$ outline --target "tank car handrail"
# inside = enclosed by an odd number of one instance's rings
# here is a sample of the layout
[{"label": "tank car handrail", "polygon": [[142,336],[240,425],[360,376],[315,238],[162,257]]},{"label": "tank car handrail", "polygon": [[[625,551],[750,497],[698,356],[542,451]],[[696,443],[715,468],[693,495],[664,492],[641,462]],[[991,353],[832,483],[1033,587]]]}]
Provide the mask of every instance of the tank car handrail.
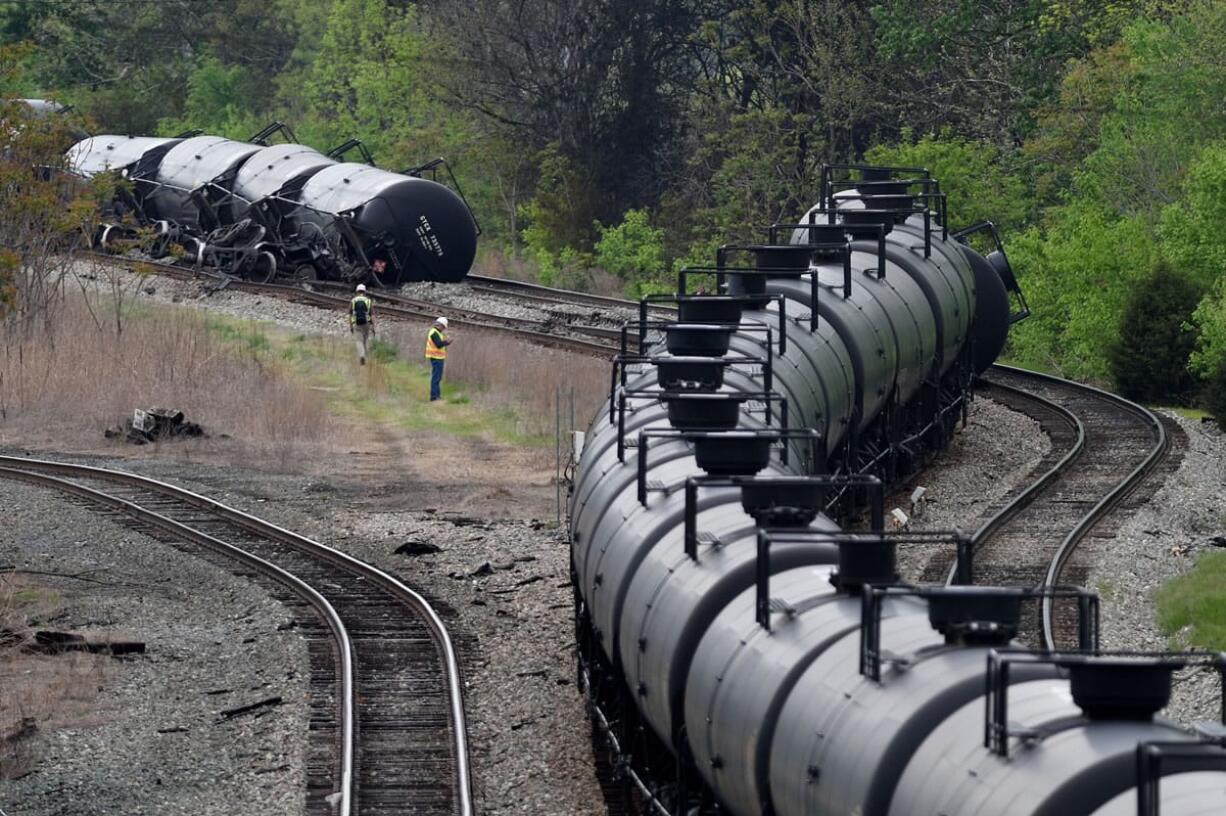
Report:
[{"label": "tank car handrail", "polygon": [[959,243],[969,246],[967,238],[979,232],[988,232],[991,237],[995,247],[995,252],[999,252],[1005,263],[1005,272],[997,271],[1006,290],[1017,302],[1018,308],[1010,312],[1009,319],[1010,326],[1026,318],[1031,314],[1023,292],[1018,283],[1010,265],[997,226],[991,221],[982,221],[954,232],[951,237]]},{"label": "tank car handrail", "polygon": [[[1062,651],[1037,652],[1019,647],[989,650],[987,657],[987,692],[985,698],[985,712],[983,746],[999,757],[1009,758],[1009,737],[1020,734],[1008,725],[1008,700],[1010,667],[1017,663],[1052,665],[1062,669],[1081,667],[1128,668],[1147,667],[1167,669],[1173,671],[1195,665],[1215,668],[1219,677],[1221,706],[1219,713],[1219,721],[1226,726],[1226,652],[1114,651],[1093,650],[1076,652]],[[1043,588],[1035,591],[1042,597],[1050,597],[1053,589],[1084,593],[1094,598],[1097,607],[1097,596],[1079,587]]]},{"label": "tank car handrail", "polygon": [[1226,735],[1220,734],[1214,735],[1202,735],[1201,742],[1150,741],[1138,743],[1136,750],[1137,797],[1137,816],[1160,816],[1160,781],[1163,776],[1209,770],[1226,772]]},{"label": "tank car handrail", "polygon": [[[639,503],[645,507],[647,503],[647,494],[650,489],[647,483],[649,439],[679,439],[688,442],[710,439],[727,439],[752,438],[766,440],[770,443],[780,443],[791,439],[804,438],[815,442],[821,439],[821,434],[814,428],[770,428],[750,429],[738,428],[725,431],[688,431],[670,428],[653,427],[640,430],[638,437],[637,482]],[[785,466],[789,465],[788,446],[784,443],[780,448],[780,461]],[[818,457],[818,448],[815,443],[811,448],[811,456],[816,461]]]},{"label": "tank car handrail", "polygon": [[[898,172],[911,173],[920,173],[926,178],[932,178],[930,171],[926,168],[921,167],[855,164],[824,163],[821,170],[819,184],[819,201],[831,207],[832,196],[831,187],[834,181],[834,174],[835,170],[852,171],[859,171],[863,177],[865,171],[887,172],[891,174]],[[873,180],[861,178],[864,181]]]},{"label": "tank car handrail", "polygon": [[[773,345],[769,342],[765,345],[766,351],[765,358],[748,354],[729,354],[716,358],[681,358],[674,356],[666,356],[639,354],[632,354],[624,351],[615,355],[612,360],[609,394],[608,411],[610,424],[618,424],[615,414],[615,402],[619,387],[624,390],[628,385],[628,365],[639,365],[643,364],[659,366],[690,359],[703,365],[723,369],[734,367],[740,365],[763,365],[763,393],[775,393],[773,386],[773,366],[774,362]],[[626,337],[627,329],[623,325],[622,330],[621,345],[624,350],[627,342]],[[697,393],[714,393],[714,390],[694,389]],[[625,459],[619,455],[619,462]]]},{"label": "tank car handrail", "polygon": [[[653,388],[631,389],[624,387],[618,390],[618,411],[625,412],[628,399],[654,398],[658,404],[674,401],[689,401],[698,402],[717,401],[746,403],[763,402],[763,423],[768,427],[773,424],[773,415],[770,409],[770,403],[779,402],[783,426],[788,426],[788,401],[787,397],[774,391],[743,391],[715,392],[679,389],[669,389],[662,387]],[[618,425],[624,428],[624,423],[619,418]],[[754,407],[746,407],[746,411],[753,411]]]},{"label": "tank car handrail", "polygon": [[[697,562],[697,548],[700,534],[697,528],[698,502],[698,488],[746,487],[746,485],[767,487],[774,486],[791,486],[799,484],[827,487],[855,480],[855,484],[865,486],[872,490],[874,519],[883,523],[883,494],[877,477],[860,477],[823,475],[807,476],[707,476],[689,476],[685,481],[684,535],[684,552],[691,562]],[[776,530],[779,536],[804,534],[804,530]],[[813,531],[813,535],[819,535],[818,531]],[[826,531],[819,534],[829,536]]]}]

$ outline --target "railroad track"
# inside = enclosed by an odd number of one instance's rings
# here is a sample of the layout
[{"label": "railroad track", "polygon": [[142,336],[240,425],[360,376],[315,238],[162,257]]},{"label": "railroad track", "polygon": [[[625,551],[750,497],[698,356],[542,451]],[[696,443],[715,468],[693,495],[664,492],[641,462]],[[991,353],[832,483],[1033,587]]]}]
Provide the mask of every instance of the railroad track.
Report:
[{"label": "railroad track", "polygon": [[[1168,456],[1171,438],[1163,422],[1148,409],[1100,389],[1048,375],[995,364],[986,378],[980,392],[1035,419],[1051,439],[1051,449],[1037,467],[1039,478],[997,500],[972,537],[975,548],[974,580],[976,584],[1014,586],[1083,585],[1089,567],[1080,547],[1092,535],[1108,539],[1113,535],[1106,521],[1115,510],[1130,509],[1144,503],[1152,491],[1137,492],[1137,488]],[[1043,599],[1036,618],[1023,628],[1023,637],[1044,648],[1075,647],[1076,609],[1071,603]],[[946,581],[954,580],[951,568]]]},{"label": "railroad track", "polygon": [[316,816],[381,816],[388,814],[473,815],[472,790],[462,692],[457,655],[442,619],[421,596],[386,573],[338,551],[190,491],[136,474],[72,464],[0,455],[0,476],[58,490],[93,510],[110,515],[161,540],[198,546],[223,558],[241,574],[254,573],[279,585],[307,640],[311,666],[310,726],[307,777],[307,813]]},{"label": "railroad track", "polygon": [[[380,303],[379,317],[388,319],[429,320],[442,315],[457,325],[514,337],[539,346],[606,359],[618,349],[619,331],[612,328],[512,318],[428,302],[396,294],[373,290],[369,293]],[[350,298],[349,286],[333,282],[312,281],[309,288],[299,285],[252,282],[210,271],[184,267],[153,261],[139,260],[95,252],[80,252],[80,256],[106,264],[148,268],[158,275],[181,280],[205,279],[215,282],[216,288],[263,294],[293,302],[336,311],[348,311]]]}]

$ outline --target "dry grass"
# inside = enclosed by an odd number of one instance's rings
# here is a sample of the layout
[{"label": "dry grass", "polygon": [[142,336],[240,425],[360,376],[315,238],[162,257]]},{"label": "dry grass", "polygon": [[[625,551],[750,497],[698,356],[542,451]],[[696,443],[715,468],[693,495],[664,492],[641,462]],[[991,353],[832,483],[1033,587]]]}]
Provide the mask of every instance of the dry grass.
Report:
[{"label": "dry grass", "polygon": [[[456,387],[476,406],[490,411],[511,413],[515,432],[523,436],[552,438],[555,422],[555,399],[560,394],[562,401],[562,428],[567,431],[570,421],[570,399],[573,390],[575,425],[583,429],[608,390],[609,363],[591,357],[540,347],[497,333],[459,327],[448,333],[454,344],[448,349],[443,395],[454,394]],[[429,370],[423,355],[427,324],[389,323],[380,326],[381,339],[394,347],[402,359],[419,362],[424,370]]]},{"label": "dry grass", "polygon": [[249,332],[189,310],[161,309],[130,314],[120,331],[106,313],[106,301],[89,305],[81,295],[69,295],[50,320],[22,336],[10,330],[0,360],[0,441],[9,444],[33,440],[52,440],[63,446],[96,445],[106,427],[120,423],[135,407],[161,406],[178,408],[213,434],[226,434],[251,447],[251,453],[290,459],[301,446],[320,442],[330,429],[324,400],[316,393],[282,376],[261,351],[268,343],[260,331]]}]

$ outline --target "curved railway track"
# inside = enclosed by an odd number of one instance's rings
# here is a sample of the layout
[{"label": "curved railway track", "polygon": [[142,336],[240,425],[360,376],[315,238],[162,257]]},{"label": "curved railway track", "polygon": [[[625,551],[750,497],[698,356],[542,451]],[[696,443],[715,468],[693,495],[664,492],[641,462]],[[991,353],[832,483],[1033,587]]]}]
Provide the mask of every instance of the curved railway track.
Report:
[{"label": "curved railway track", "polygon": [[117,515],[122,521],[165,541],[200,546],[276,583],[314,613],[297,617],[308,642],[311,664],[311,704],[307,778],[307,813],[320,815],[437,814],[441,816],[470,816],[474,813],[463,700],[457,654],[442,619],[422,597],[390,575],[341,552],[183,488],[130,473],[74,464],[0,455],[0,476],[58,490],[96,511]]},{"label": "curved railway track", "polygon": [[[1051,449],[1037,467],[1038,478],[998,499],[972,537],[975,550],[975,583],[1012,586],[1084,585],[1088,567],[1078,547],[1092,535],[1110,536],[1103,522],[1131,496],[1133,506],[1147,499],[1133,492],[1167,458],[1171,441],[1163,422],[1148,409],[1106,391],[1053,376],[995,364],[980,392],[1035,419],[1051,439]],[[1070,605],[1045,598],[1024,636],[1046,649],[1073,646],[1077,611]]]},{"label": "curved railway track", "polygon": [[[371,290],[370,294],[380,305],[379,316],[387,319],[431,320],[441,314],[457,325],[515,337],[535,345],[605,359],[617,350],[620,332],[607,327],[554,323],[507,317],[428,302],[392,293]],[[348,286],[326,282],[311,282],[312,290],[298,285],[253,282],[214,272],[145,260],[139,260],[95,252],[77,253],[100,263],[130,267],[138,265],[160,275],[180,280],[206,279],[215,281],[218,289],[229,288],[239,291],[263,294],[294,302],[337,311],[347,311],[349,307]],[[345,290],[343,294],[330,294],[319,289]]]}]

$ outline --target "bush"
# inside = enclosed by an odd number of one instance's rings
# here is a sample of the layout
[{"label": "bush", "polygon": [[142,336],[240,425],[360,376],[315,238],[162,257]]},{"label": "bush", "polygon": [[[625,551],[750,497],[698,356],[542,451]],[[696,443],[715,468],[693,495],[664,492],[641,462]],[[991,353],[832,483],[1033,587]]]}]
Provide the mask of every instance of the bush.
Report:
[{"label": "bush", "polygon": [[633,209],[626,212],[621,223],[616,226],[605,226],[596,221],[595,225],[600,237],[595,246],[595,260],[600,267],[632,284],[655,281],[665,269],[663,250],[663,230],[650,225],[646,211]]},{"label": "bush", "polygon": [[1187,402],[1196,385],[1187,365],[1196,343],[1195,332],[1188,324],[1203,294],[1203,290],[1183,273],[1173,271],[1166,263],[1159,261],[1148,276],[1130,288],[1121,318],[1118,338],[1107,352],[1112,378],[1118,391],[1127,398],[1147,402]]},{"label": "bush", "polygon": [[1221,426],[1226,427],[1226,360],[1222,360],[1217,366],[1203,381],[1203,385],[1200,397],[1201,404],[1217,421]]}]

